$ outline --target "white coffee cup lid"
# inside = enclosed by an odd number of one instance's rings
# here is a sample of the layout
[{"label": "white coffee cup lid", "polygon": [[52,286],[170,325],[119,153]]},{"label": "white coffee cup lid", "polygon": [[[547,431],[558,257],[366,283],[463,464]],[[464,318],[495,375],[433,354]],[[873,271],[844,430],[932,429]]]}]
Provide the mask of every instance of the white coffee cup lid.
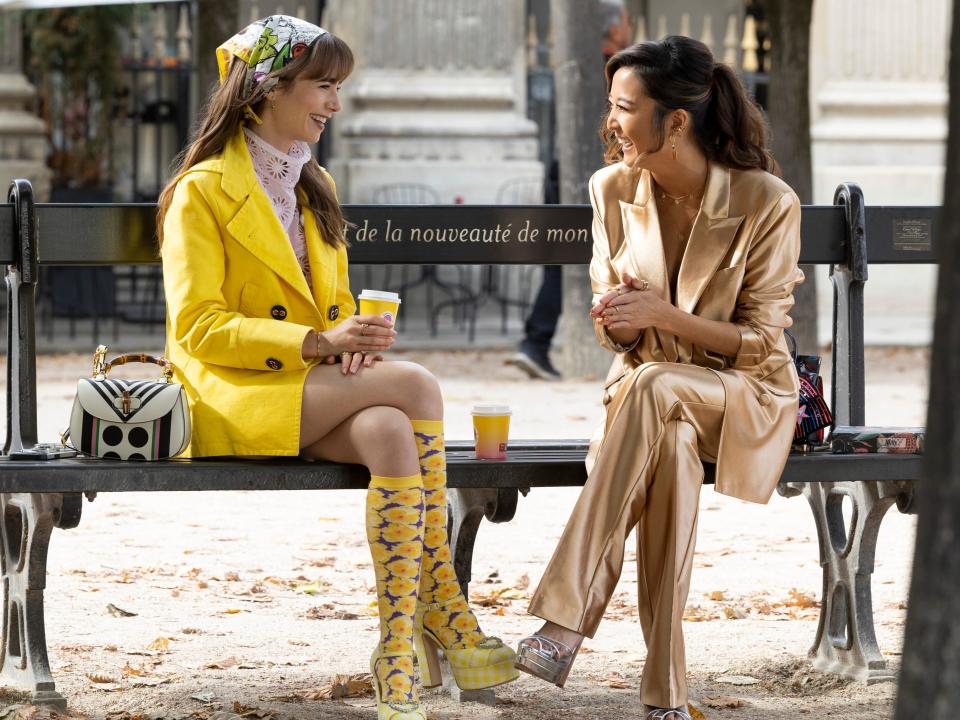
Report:
[{"label": "white coffee cup lid", "polygon": [[358,298],[362,299],[383,301],[401,303],[400,295],[397,293],[386,291],[363,289]]},{"label": "white coffee cup lid", "polygon": [[509,405],[503,404],[483,403],[473,405],[472,415],[485,416],[492,416],[511,415],[512,413]]}]

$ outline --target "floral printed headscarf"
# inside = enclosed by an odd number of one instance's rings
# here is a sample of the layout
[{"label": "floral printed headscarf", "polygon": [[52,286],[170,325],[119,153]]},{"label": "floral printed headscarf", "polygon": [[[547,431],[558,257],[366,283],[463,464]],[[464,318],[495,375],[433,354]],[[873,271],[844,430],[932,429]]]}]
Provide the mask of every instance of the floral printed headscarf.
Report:
[{"label": "floral printed headscarf", "polygon": [[221,83],[226,79],[233,57],[237,57],[246,62],[248,66],[244,87],[245,94],[249,94],[256,83],[267,81],[272,85],[276,82],[275,78],[266,78],[270,73],[280,70],[307,50],[311,43],[328,31],[295,17],[283,15],[272,15],[251,24],[217,48],[217,58]]}]

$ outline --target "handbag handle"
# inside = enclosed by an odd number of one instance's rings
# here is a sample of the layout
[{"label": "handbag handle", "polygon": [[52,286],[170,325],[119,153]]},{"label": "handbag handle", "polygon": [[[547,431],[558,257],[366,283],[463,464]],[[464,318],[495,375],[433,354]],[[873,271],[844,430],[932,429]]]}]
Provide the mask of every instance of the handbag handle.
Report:
[{"label": "handbag handle", "polygon": [[168,383],[172,381],[173,367],[169,360],[162,356],[156,357],[142,353],[126,354],[120,355],[110,361],[106,361],[107,346],[99,345],[94,354],[93,377],[97,379],[104,379],[110,370],[114,367],[130,363],[154,364],[160,366],[163,381]]},{"label": "handbag handle", "polygon": [[784,334],[789,342],[789,351],[793,360],[796,363],[798,359],[798,348],[796,340],[792,333],[788,329],[784,329]]}]

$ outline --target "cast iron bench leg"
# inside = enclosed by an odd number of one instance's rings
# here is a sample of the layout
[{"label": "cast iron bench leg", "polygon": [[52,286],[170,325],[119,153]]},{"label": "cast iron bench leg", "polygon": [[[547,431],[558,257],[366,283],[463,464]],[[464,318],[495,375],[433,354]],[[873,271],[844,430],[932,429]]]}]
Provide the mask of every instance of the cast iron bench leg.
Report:
[{"label": "cast iron bench leg", "polygon": [[496,489],[488,488],[476,489],[448,489],[448,524],[451,550],[453,557],[454,566],[464,597],[469,597],[468,590],[472,575],[472,557],[475,540],[482,520],[485,516],[491,522],[508,522],[513,519],[517,507],[519,490],[515,488],[506,488]]},{"label": "cast iron bench leg", "polygon": [[[816,522],[823,578],[820,620],[814,644],[809,653],[815,668],[870,683],[895,679],[878,647],[874,626],[871,585],[878,534],[882,518],[893,503],[898,501],[903,512],[908,509],[912,484],[898,481],[868,481],[864,482],[828,482],[784,483],[779,488],[780,494],[789,497],[804,495],[810,504]],[[849,527],[843,520],[843,502],[847,498],[852,512]]]},{"label": "cast iron bench leg", "polygon": [[79,522],[82,497],[77,495],[15,493],[0,495],[2,547],[1,553],[3,585],[2,654],[0,658],[0,676],[15,687],[31,692],[33,704],[51,705],[61,710],[66,708],[66,699],[57,692],[49,667],[45,634],[43,597],[46,573],[47,552],[52,531],[56,527],[75,527]]}]

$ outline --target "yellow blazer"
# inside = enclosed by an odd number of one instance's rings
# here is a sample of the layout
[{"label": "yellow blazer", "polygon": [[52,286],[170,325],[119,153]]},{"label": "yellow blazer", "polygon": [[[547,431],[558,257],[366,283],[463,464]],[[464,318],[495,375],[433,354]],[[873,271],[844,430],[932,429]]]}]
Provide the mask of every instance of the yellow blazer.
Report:
[{"label": "yellow blazer", "polygon": [[308,286],[287,236],[257,178],[242,133],[238,131],[223,151],[191,167],[180,179],[164,221],[164,242],[161,250],[167,309],[166,354],[175,366],[175,378],[186,387],[191,407],[192,437],[187,456],[254,455],[298,455],[302,392],[305,376],[314,362],[304,362],[300,351],[307,332],[328,330],[357,310],[349,288],[346,249],[336,250],[322,240],[313,214],[303,214],[313,291]]},{"label": "yellow blazer", "polygon": [[[650,282],[650,290],[683,310],[711,320],[734,322],[742,336],[738,355],[728,358],[653,327],[644,331],[635,350],[617,354],[605,383],[604,404],[608,403],[625,373],[646,362],[690,363],[715,370],[726,390],[726,408],[716,467],[716,491],[750,501],[767,503],[776,486],[790,450],[798,406],[798,379],[782,330],[791,326],[792,289],[804,279],[797,265],[800,251],[800,203],[791,189],[775,176],[759,170],[743,171],[710,164],[703,200],[681,262],[675,298],[671,299],[656,204],[649,172],[632,170],[619,163],[597,171],[590,181],[594,246],[591,275],[595,299],[619,283],[621,271]],[[617,352],[602,326],[595,326],[600,344]],[[587,462],[590,466],[602,436],[602,427]],[[630,452],[630,448],[605,447],[605,451]]]}]

